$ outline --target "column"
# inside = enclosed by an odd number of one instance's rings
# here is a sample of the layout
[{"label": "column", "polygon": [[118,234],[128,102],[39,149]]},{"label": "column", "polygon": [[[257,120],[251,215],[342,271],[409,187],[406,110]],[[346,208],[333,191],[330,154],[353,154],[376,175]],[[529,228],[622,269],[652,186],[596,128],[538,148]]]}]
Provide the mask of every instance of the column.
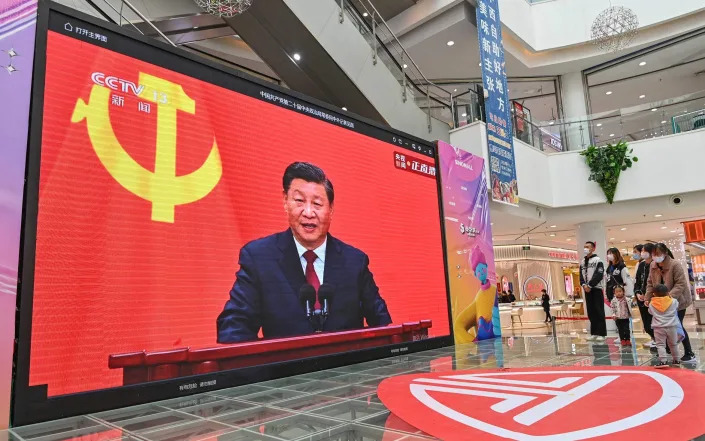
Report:
[{"label": "column", "polygon": [[607,245],[606,230],[603,222],[599,221],[587,222],[578,225],[576,237],[576,245],[579,256],[584,256],[583,250],[585,242],[590,241],[596,243],[596,253],[604,262],[606,258]]},{"label": "column", "polygon": [[567,150],[581,150],[587,148],[591,143],[589,129],[589,125],[586,121],[588,112],[584,89],[582,72],[573,72],[560,76],[561,94],[563,117],[564,124],[562,126],[567,148]]},{"label": "column", "polygon": [[[583,248],[585,243],[588,241],[596,243],[596,249],[595,253],[603,261],[606,271],[607,267],[606,257],[607,245],[606,229],[603,222],[599,221],[579,223],[576,234],[576,245],[581,261],[584,256]],[[607,331],[616,331],[616,325],[614,320],[606,319]],[[611,307],[605,304],[605,316],[608,317],[612,316],[612,312]]]}]

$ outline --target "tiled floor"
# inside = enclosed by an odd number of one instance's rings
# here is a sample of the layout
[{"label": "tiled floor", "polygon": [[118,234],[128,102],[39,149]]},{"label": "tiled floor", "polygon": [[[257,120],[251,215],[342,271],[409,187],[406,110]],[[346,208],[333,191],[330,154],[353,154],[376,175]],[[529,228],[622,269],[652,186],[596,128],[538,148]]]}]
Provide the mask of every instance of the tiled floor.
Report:
[{"label": "tiled floor", "polygon": [[[558,325],[559,336],[555,339],[548,335],[550,327],[543,328],[543,334],[533,328],[529,335],[510,337],[463,346],[445,348],[363,363],[204,394],[18,428],[0,434],[0,440],[5,436],[10,440],[54,441],[71,439],[110,440],[114,439],[163,441],[215,439],[223,441],[270,440],[386,440],[429,440],[429,436],[394,418],[376,396],[376,387],[386,377],[403,373],[443,371],[448,370],[577,365],[588,366],[596,365],[621,366],[649,365],[654,359],[648,348],[644,347],[649,338],[638,332],[634,347],[621,348],[613,344],[613,336],[603,344],[588,343],[581,331],[582,323]],[[692,322],[688,327],[698,359],[696,363],[683,367],[705,372],[705,329],[696,327]],[[516,330],[513,334],[530,333]]]}]

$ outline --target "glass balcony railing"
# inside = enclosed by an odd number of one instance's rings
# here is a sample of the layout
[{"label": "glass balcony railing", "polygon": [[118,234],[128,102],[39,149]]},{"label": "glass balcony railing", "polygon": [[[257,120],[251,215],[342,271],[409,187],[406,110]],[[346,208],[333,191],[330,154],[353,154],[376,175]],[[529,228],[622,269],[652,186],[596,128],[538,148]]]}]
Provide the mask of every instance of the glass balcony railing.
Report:
[{"label": "glass balcony railing", "polygon": [[[617,143],[622,140],[627,142],[645,140],[705,128],[705,90],[669,99],[621,109],[589,115],[585,117],[560,120],[537,122],[524,121],[523,125],[529,127],[528,134],[521,132],[522,122],[514,118],[514,133],[516,137],[548,153],[566,150],[582,150],[591,145],[600,146]],[[541,132],[539,136],[535,135],[537,131]]]}]

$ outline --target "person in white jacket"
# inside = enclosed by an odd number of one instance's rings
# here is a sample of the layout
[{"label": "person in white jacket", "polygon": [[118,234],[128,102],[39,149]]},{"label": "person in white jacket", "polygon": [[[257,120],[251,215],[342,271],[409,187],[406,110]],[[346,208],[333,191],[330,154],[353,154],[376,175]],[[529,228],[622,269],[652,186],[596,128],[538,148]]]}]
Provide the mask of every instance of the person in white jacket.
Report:
[{"label": "person in white jacket", "polygon": [[580,279],[581,285],[585,294],[585,304],[586,310],[590,324],[590,336],[588,340],[601,342],[605,342],[606,332],[606,327],[604,301],[604,266],[602,261],[595,253],[596,246],[595,242],[587,241],[584,248],[585,256],[580,266]]}]

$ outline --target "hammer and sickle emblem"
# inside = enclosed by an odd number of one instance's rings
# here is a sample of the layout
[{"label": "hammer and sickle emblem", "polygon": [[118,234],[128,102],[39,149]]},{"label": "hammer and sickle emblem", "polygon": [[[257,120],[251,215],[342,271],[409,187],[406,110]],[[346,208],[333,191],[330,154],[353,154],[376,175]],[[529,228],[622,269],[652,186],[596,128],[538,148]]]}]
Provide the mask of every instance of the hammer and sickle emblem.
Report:
[{"label": "hammer and sickle emblem", "polygon": [[[180,85],[140,72],[139,84],[145,86],[140,96],[157,104],[157,127],[155,165],[153,172],[141,166],[124,150],[116,136],[110,120],[109,111],[111,90],[97,84],[92,87],[88,104],[79,97],[71,118],[71,123],[79,123],[85,119],[90,140],[96,155],[109,173],[119,184],[132,193],[152,203],[151,220],[159,222],[173,223],[175,206],[192,203],[205,197],[214,189],[222,175],[222,165],[215,138],[210,152],[201,167],[189,174],[176,177],[176,152],[177,110],[195,115],[195,101],[188,96]],[[166,103],[156,99],[161,92],[169,98]]]}]

